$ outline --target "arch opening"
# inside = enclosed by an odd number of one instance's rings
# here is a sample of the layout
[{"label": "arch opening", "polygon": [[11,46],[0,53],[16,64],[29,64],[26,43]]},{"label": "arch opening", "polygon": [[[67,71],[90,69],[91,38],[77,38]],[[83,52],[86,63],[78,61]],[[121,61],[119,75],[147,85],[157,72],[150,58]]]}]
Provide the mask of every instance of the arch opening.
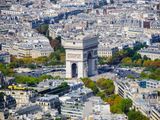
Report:
[{"label": "arch opening", "polygon": [[73,63],[72,66],[72,78],[77,78],[78,76],[78,68],[76,63]]},{"label": "arch opening", "polygon": [[92,76],[92,55],[89,51],[87,58],[88,70],[88,76]]}]

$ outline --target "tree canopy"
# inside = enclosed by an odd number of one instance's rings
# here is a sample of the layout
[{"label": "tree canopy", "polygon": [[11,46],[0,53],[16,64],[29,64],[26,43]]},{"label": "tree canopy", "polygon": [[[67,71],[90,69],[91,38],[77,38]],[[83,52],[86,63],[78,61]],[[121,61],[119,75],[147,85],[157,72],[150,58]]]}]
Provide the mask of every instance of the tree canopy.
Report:
[{"label": "tree canopy", "polygon": [[83,81],[84,85],[92,90],[94,94],[97,94],[99,91],[98,87],[97,87],[95,82],[88,78],[82,78],[81,80]]},{"label": "tree canopy", "polygon": [[105,101],[109,103],[111,106],[111,112],[114,113],[123,113],[127,114],[129,111],[129,109],[132,105],[132,101],[129,99],[124,99],[117,95],[112,95],[105,100]]},{"label": "tree canopy", "polygon": [[8,76],[12,76],[14,73],[13,69],[11,68],[6,64],[4,64],[0,63],[0,71],[1,71],[3,75]]},{"label": "tree canopy", "polygon": [[[111,65],[122,63],[124,65],[135,65],[132,63],[137,63],[134,61],[140,60],[138,59],[142,59],[141,55],[138,53],[138,49],[139,50],[144,47],[146,47],[146,45],[141,43],[136,43],[138,44],[134,46],[136,47],[130,48],[126,48],[117,52],[109,59],[108,64],[112,64]],[[146,55],[144,59],[149,59],[146,57]]]},{"label": "tree canopy", "polygon": [[16,83],[23,84],[35,84],[40,82],[46,79],[53,79],[53,77],[49,75],[43,75],[39,77],[23,76],[22,76],[18,75],[20,76],[15,76]]},{"label": "tree canopy", "polygon": [[114,87],[115,89],[113,81],[109,79],[101,78],[99,80],[98,79],[96,83],[99,88],[103,91],[104,91],[105,95],[110,95],[114,93]]},{"label": "tree canopy", "polygon": [[128,112],[128,120],[149,120],[149,118],[145,117],[147,116],[141,115],[143,114],[138,111],[137,111],[132,110]]}]

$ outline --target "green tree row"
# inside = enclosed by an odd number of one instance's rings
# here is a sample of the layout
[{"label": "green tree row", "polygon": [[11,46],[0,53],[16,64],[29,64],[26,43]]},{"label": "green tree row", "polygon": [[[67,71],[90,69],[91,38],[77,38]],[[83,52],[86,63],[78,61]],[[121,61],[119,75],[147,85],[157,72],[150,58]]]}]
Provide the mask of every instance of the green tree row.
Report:
[{"label": "green tree row", "polygon": [[15,76],[15,79],[16,83],[21,84],[30,84],[28,85],[36,84],[46,79],[53,79],[53,77],[49,75],[43,75],[39,77],[23,76]]},{"label": "green tree row", "polygon": [[160,68],[152,68],[151,70],[147,71],[143,71],[141,74],[141,78],[151,79],[158,80],[160,81]]},{"label": "green tree row", "polygon": [[[122,59],[127,58],[125,57],[129,57],[132,61],[137,61],[135,60],[141,59],[141,56],[138,52],[138,50],[142,49],[140,48],[148,47],[144,44],[140,43],[139,44],[132,48],[126,48],[117,52],[113,54],[113,56],[108,58],[106,57],[99,58],[99,64],[108,64],[113,65],[121,63]],[[145,57],[144,59],[149,59]]]},{"label": "green tree row", "polygon": [[24,58],[18,59],[14,57],[12,57],[11,63],[7,65],[11,68],[15,68],[22,67],[34,69],[38,66],[41,65],[61,65],[65,64],[65,53],[60,51],[61,50],[58,50],[56,51],[52,53],[51,53],[49,57],[43,56],[45,57],[39,57],[34,59],[32,58]]},{"label": "green tree row", "polygon": [[149,118],[145,117],[147,116],[142,115],[142,113],[138,111],[130,110],[127,115],[128,115],[128,120],[149,120]]}]

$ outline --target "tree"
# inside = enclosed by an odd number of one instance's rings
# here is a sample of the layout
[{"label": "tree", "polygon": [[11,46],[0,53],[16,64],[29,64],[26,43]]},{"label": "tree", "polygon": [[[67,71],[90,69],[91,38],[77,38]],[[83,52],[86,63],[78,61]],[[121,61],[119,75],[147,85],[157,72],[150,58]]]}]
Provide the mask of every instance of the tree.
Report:
[{"label": "tree", "polygon": [[31,69],[35,69],[36,67],[36,65],[34,64],[28,64],[27,67]]},{"label": "tree", "polygon": [[138,111],[137,111],[132,110],[128,112],[128,120],[149,120],[149,118],[147,118],[147,117],[143,115]]},{"label": "tree", "polygon": [[148,74],[144,73],[146,72],[141,72],[140,76],[142,77],[140,78],[148,78]]},{"label": "tree", "polygon": [[138,66],[142,66],[142,59],[139,59],[135,61],[135,65]]},{"label": "tree", "polygon": [[100,92],[98,92],[96,96],[102,97],[101,98],[101,99],[105,100],[106,96],[104,91]]},{"label": "tree", "polygon": [[156,60],[154,61],[150,60],[146,60],[143,62],[143,66],[146,67],[160,67],[160,60]]},{"label": "tree", "polygon": [[39,77],[40,81],[42,81],[48,79],[52,79],[54,78],[50,75],[42,75]]},{"label": "tree", "polygon": [[132,100],[128,99],[122,99],[121,104],[121,108],[124,113],[128,113],[129,112],[129,108],[132,107]]},{"label": "tree", "polygon": [[143,66],[146,67],[150,66],[151,61],[150,60],[146,60],[143,62]]},{"label": "tree", "polygon": [[34,62],[38,64],[43,64],[47,63],[48,59],[49,61],[48,57],[44,56],[40,57],[36,58],[35,57]]},{"label": "tree", "polygon": [[133,49],[131,48],[124,48],[123,50],[119,51],[114,54],[113,55],[110,59],[109,58],[108,64],[114,65],[115,64],[119,64],[120,62],[124,65],[130,65],[137,60],[142,59],[141,56],[137,51],[146,46],[145,44],[138,43]]},{"label": "tree", "polygon": [[104,57],[99,57],[98,61],[100,65],[103,65],[107,63],[110,58]]},{"label": "tree", "polygon": [[158,80],[160,80],[160,76],[159,72],[160,74],[160,69],[159,68],[150,73],[148,77],[151,79]]},{"label": "tree", "polygon": [[105,100],[105,101],[111,105],[111,112],[114,113],[123,113],[127,114],[129,111],[129,109],[132,105],[132,101],[129,99],[124,99],[122,98],[118,95],[112,95]]},{"label": "tree", "polygon": [[11,68],[6,64],[4,64],[0,63],[0,70],[3,74],[3,75],[7,76],[5,75],[11,76],[15,73],[14,72],[12,68]]},{"label": "tree", "polygon": [[114,89],[115,89],[113,81],[109,79],[101,78],[99,80],[98,79],[96,83],[99,88],[104,91],[106,95],[110,95],[114,93]]},{"label": "tree", "polygon": [[129,57],[125,57],[127,58],[123,58],[121,62],[122,62],[123,65],[131,65],[132,63],[132,59]]},{"label": "tree", "polygon": [[122,98],[118,95],[112,95],[105,100],[105,101],[111,105],[111,111],[112,113],[116,113],[120,114],[123,113],[121,108],[121,104]]},{"label": "tree", "polygon": [[148,67],[144,70],[148,72],[141,72],[141,77],[144,78],[152,79],[156,80],[160,80],[160,73],[159,75],[160,71],[160,68],[159,67],[155,68],[157,67]]},{"label": "tree", "polygon": [[109,103],[111,106],[117,104],[121,102],[122,98],[118,95],[112,94],[114,95],[109,96],[111,97],[106,98],[106,100],[105,101]]},{"label": "tree", "polygon": [[135,53],[132,58],[132,62],[133,61],[140,59],[141,59],[141,55],[139,53]]},{"label": "tree", "polygon": [[151,62],[151,66],[156,67],[160,67],[160,60],[158,59],[155,60]]},{"label": "tree", "polygon": [[33,59],[31,58],[22,58],[19,60],[22,60],[24,64],[29,64],[33,63]]},{"label": "tree", "polygon": [[130,48],[127,48],[123,50],[126,51],[126,57],[133,57],[136,53],[136,51]]},{"label": "tree", "polygon": [[60,64],[60,52],[58,51],[54,51],[56,52],[51,53],[49,57],[50,61],[50,65],[55,65]]},{"label": "tree", "polygon": [[62,84],[58,87],[64,88],[69,87],[69,86],[67,82],[65,82],[61,83]]},{"label": "tree", "polygon": [[127,51],[126,50],[123,50],[119,51],[114,54],[113,53],[112,59],[111,57],[108,63],[111,64],[116,64],[120,63],[120,62],[123,58],[127,56]]},{"label": "tree", "polygon": [[47,35],[47,33],[49,26],[48,24],[42,24],[44,25],[40,25],[37,29],[38,32],[42,34]]},{"label": "tree", "polygon": [[118,104],[111,106],[111,112],[113,113],[122,114],[123,113],[121,109],[119,104]]},{"label": "tree", "polygon": [[30,85],[38,83],[46,79],[52,79],[53,77],[49,75],[43,75],[39,77],[23,76],[21,75],[17,76],[15,76],[15,79],[17,83],[22,84],[29,84]]},{"label": "tree", "polygon": [[99,91],[98,87],[95,85],[97,84],[90,79],[88,78],[81,78],[81,79],[86,87],[90,88],[93,92],[95,94],[97,94]]},{"label": "tree", "polygon": [[34,84],[39,82],[38,78],[26,76],[16,76],[15,79],[17,83],[24,84]]}]

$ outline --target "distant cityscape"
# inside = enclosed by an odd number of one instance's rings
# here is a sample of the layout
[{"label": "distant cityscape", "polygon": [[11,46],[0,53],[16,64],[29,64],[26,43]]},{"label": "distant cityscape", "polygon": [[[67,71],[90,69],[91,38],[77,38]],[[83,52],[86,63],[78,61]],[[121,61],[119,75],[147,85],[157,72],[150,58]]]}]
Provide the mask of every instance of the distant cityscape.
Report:
[{"label": "distant cityscape", "polygon": [[0,120],[160,120],[160,0],[0,0]]}]

